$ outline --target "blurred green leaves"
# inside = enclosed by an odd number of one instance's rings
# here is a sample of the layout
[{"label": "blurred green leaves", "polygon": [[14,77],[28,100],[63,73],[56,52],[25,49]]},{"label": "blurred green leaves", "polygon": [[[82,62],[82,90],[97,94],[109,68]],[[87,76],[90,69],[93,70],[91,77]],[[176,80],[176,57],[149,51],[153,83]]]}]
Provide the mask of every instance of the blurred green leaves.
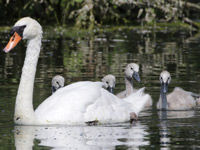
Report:
[{"label": "blurred green leaves", "polygon": [[[18,19],[25,16],[31,16],[39,21],[44,24],[51,25],[55,25],[64,27],[69,25],[73,25],[78,28],[93,29],[102,25],[127,25],[140,24],[144,22],[148,23],[157,22],[176,22],[177,20],[185,22],[195,27],[196,27],[191,20],[195,15],[195,12],[198,15],[200,11],[200,3],[196,2],[190,2],[183,0],[170,0],[166,1],[162,0],[112,0],[58,0],[22,0],[12,1],[0,0],[0,16],[1,18],[0,23],[4,25],[8,25],[12,24]],[[188,18],[190,20],[187,22]],[[9,17],[9,21],[7,20]]]}]

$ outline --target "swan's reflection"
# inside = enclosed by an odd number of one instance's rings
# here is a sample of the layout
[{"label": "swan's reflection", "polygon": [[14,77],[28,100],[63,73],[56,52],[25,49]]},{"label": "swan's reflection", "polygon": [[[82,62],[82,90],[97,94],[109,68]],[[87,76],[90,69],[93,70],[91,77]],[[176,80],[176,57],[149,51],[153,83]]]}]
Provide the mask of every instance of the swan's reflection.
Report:
[{"label": "swan's reflection", "polygon": [[194,110],[189,110],[191,111],[159,111],[160,125],[160,144],[162,148],[160,149],[165,150],[166,150],[170,149],[170,145],[171,141],[170,136],[169,122],[170,120],[168,119],[174,119],[185,118],[189,118],[193,117],[195,113]]},{"label": "swan's reflection", "polygon": [[[165,120],[165,118],[162,118],[161,122],[160,123],[160,143],[162,147],[162,148],[160,149],[165,150],[169,149],[170,145],[170,141],[171,141],[169,134],[170,136],[170,132],[168,128],[167,120]],[[163,117],[167,117],[165,115],[167,114],[163,114],[162,113]]]},{"label": "swan's reflection", "polygon": [[124,124],[116,126],[15,126],[15,145],[17,150],[32,150],[32,146],[34,145],[34,139],[40,140],[40,146],[52,147],[53,150],[72,149],[79,149],[83,150],[92,149],[96,150],[101,149],[115,149],[115,147],[119,145],[124,145],[136,149],[140,146],[144,146],[150,144],[147,138],[148,132],[146,132],[148,126],[141,125],[138,121],[135,125]]},{"label": "swan's reflection", "polygon": [[161,120],[170,119],[175,119],[178,118],[176,119],[180,118],[178,119],[183,118],[190,118],[194,116],[195,115],[195,111],[193,110],[188,110],[184,111],[159,111],[159,117]]}]

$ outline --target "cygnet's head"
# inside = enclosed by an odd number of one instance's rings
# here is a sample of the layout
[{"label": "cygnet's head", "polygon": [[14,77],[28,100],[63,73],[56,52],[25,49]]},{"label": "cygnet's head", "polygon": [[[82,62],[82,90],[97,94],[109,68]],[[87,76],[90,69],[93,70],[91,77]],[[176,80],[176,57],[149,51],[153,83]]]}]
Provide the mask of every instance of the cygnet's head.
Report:
[{"label": "cygnet's head", "polygon": [[60,76],[61,75],[57,75],[53,77],[52,82],[52,93],[54,93],[60,88],[64,87],[64,83],[65,81],[64,77]]},{"label": "cygnet's head", "polygon": [[125,69],[125,72],[126,78],[133,78],[137,81],[140,82],[139,71],[139,65],[138,65],[134,63],[131,63],[127,65]]},{"label": "cygnet's head", "polygon": [[26,39],[28,40],[33,39],[38,36],[42,37],[42,28],[39,23],[35,20],[29,17],[25,17],[19,20],[18,20],[12,28],[10,33],[11,37],[9,42],[5,48],[4,47],[4,52],[8,52],[16,46],[19,41],[21,41],[21,39]]},{"label": "cygnet's head", "polygon": [[167,71],[162,71],[160,75],[160,79],[159,77],[161,85],[161,93],[162,93],[166,94],[168,89],[168,85],[169,85],[171,80],[171,76],[169,72]]},{"label": "cygnet's head", "polygon": [[104,83],[105,87],[109,92],[114,93],[115,83],[116,79],[114,78],[116,77],[111,74],[110,74],[108,75],[107,75],[102,78],[102,82]]}]

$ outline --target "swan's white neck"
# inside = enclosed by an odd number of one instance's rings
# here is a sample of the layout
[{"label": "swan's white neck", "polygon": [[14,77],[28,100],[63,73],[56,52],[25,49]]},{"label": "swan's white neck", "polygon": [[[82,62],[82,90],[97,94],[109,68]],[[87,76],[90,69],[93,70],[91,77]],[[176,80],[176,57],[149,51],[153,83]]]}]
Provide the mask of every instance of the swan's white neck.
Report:
[{"label": "swan's white neck", "polygon": [[125,77],[126,93],[126,96],[128,96],[133,93],[133,79],[131,78]]},{"label": "swan's white neck", "polygon": [[36,71],[37,64],[40,51],[42,35],[39,35],[33,39],[29,40],[28,39],[27,46],[26,55],[23,68],[17,95],[16,100],[15,108],[14,121],[17,124],[33,124],[35,120],[35,116],[33,108],[33,94],[34,82]]}]

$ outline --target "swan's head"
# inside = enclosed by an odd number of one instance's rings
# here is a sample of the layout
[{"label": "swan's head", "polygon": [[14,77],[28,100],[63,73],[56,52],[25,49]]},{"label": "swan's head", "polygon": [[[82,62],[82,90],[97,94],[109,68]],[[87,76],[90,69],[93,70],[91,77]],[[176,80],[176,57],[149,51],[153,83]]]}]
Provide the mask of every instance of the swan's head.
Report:
[{"label": "swan's head", "polygon": [[160,104],[162,104],[161,108],[163,109],[161,110],[167,110],[167,106],[168,108],[167,103],[167,97],[168,85],[170,84],[171,78],[170,73],[167,71],[162,71],[160,75],[161,90],[160,94],[161,94],[162,103]]},{"label": "swan's head", "polygon": [[140,82],[139,71],[139,65],[138,65],[134,63],[131,63],[127,65],[125,70],[125,74],[127,78],[133,78],[137,81]]},{"label": "swan's head", "polygon": [[116,77],[110,74],[108,75],[107,75],[102,78],[102,82],[104,83],[105,87],[109,92],[114,93],[115,83],[116,79],[114,78]]},{"label": "swan's head", "polygon": [[56,92],[58,89],[64,87],[64,83],[65,81],[64,77],[60,76],[61,75],[57,75],[53,77],[52,82],[52,93]]},{"label": "swan's head", "polygon": [[4,49],[5,52],[8,52],[16,46],[18,42],[22,39],[26,39],[28,40],[33,39],[38,36],[42,36],[42,28],[40,24],[35,20],[29,17],[24,17],[16,22],[14,26],[12,28],[10,33],[11,37],[9,42],[5,48]]},{"label": "swan's head", "polygon": [[167,71],[162,71],[160,75],[161,90],[161,94],[162,93],[166,94],[168,89],[168,85],[169,85],[171,80],[171,76],[169,72]]}]

